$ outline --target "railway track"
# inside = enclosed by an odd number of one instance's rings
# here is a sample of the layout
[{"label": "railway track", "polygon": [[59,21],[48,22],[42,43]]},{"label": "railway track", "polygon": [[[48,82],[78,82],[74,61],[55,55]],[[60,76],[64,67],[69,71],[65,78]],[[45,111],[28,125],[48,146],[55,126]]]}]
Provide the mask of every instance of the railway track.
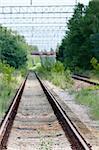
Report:
[{"label": "railway track", "polygon": [[71,78],[78,80],[83,81],[92,85],[96,85],[99,86],[99,82],[97,82],[91,81],[89,77],[81,75],[75,74],[71,76],[73,77]]},{"label": "railway track", "polygon": [[27,75],[25,79],[21,85],[20,86],[16,93],[14,98],[13,99],[11,104],[8,109],[8,110],[5,115],[4,118],[0,124],[0,150],[5,149],[6,147],[7,140],[9,136],[10,132],[14,119],[17,112],[17,111],[20,101],[24,88],[28,75]]},{"label": "railway track", "polygon": [[[71,149],[76,150],[91,150],[91,146],[87,143],[79,132],[74,125],[61,106],[51,92],[36,74],[37,79],[35,79],[35,75],[33,75],[36,85],[33,87],[34,91],[31,88],[33,86],[33,83],[30,82],[31,77],[26,78],[22,85],[20,87],[8,111],[4,119],[1,124],[0,129],[0,150],[2,150],[6,149],[11,150],[11,145],[13,150],[16,150],[13,147],[14,144],[18,145],[15,143],[15,139],[19,145],[21,141],[26,145],[20,148],[18,147],[16,149],[18,150],[22,150],[27,149],[26,144],[30,144],[31,143],[31,139],[35,141],[37,147],[37,142],[41,135],[47,138],[50,137],[54,137],[53,139],[58,141],[55,143],[59,144],[57,148],[52,148],[52,150],[54,149],[58,150],[59,149],[63,150],[67,149],[67,150]],[[31,83],[31,86],[30,85],[24,90],[27,78],[29,83]],[[25,93],[27,92],[28,93],[30,89],[36,95],[32,95],[30,91],[29,95],[30,93],[30,99],[29,96]],[[28,149],[29,150],[36,150],[36,146],[34,148],[32,144]],[[65,137],[68,141],[70,147],[68,147],[68,143],[67,142],[65,146]],[[45,100],[45,96],[46,95],[46,96],[49,103]],[[34,96],[34,100],[30,101],[31,97],[33,98]],[[27,140],[24,140],[25,136],[27,136]],[[24,134],[27,129],[27,134],[24,135]],[[45,128],[49,128],[46,131],[45,133]],[[27,104],[27,100],[28,98],[28,103],[30,103],[31,104]],[[43,88],[43,90],[45,94],[43,94],[42,90]],[[52,108],[54,112],[53,114],[52,112]],[[58,119],[58,123],[56,119],[56,117]],[[53,133],[55,129],[55,133],[53,135]],[[61,149],[60,145],[60,143],[62,147],[63,146]],[[37,91],[38,87],[40,89]],[[22,110],[23,106],[25,108]],[[39,104],[38,101],[38,97],[39,99]],[[41,89],[40,86],[41,85],[42,88]],[[51,107],[49,105],[50,102]],[[41,115],[43,112],[43,116]],[[39,122],[38,118],[40,118]],[[62,141],[63,139],[63,143],[61,143]],[[40,92],[42,93],[37,93]],[[38,127],[37,125],[38,122]],[[57,125],[57,130],[56,128]]]}]

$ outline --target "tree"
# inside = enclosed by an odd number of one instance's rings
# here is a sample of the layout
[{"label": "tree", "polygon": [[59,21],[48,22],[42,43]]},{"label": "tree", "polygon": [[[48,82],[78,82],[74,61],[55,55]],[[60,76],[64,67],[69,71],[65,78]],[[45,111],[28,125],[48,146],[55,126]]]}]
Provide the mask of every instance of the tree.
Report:
[{"label": "tree", "polygon": [[[99,38],[98,40],[99,36],[97,35],[99,32],[99,1],[91,1],[88,7],[84,7],[84,5],[80,4],[75,8],[74,14],[70,20],[69,21],[68,26],[68,30],[63,40],[62,39],[62,44],[60,45],[58,55],[58,59],[64,62],[65,67],[69,67],[68,66],[74,70],[77,67],[84,69],[90,69],[91,67],[90,60],[97,55],[98,61],[99,59],[99,43],[98,45]],[[96,41],[93,39],[97,39]],[[96,43],[97,40],[97,45]]]},{"label": "tree", "polygon": [[22,67],[22,66],[26,65],[27,57],[27,45],[23,37],[22,37],[14,32],[10,31],[12,30],[7,30],[7,28],[5,27],[0,27],[0,58],[2,62],[4,61],[11,66],[15,67],[16,68]]},{"label": "tree", "polygon": [[64,56],[65,46],[65,41],[66,43],[65,37],[62,41],[61,45],[57,47],[59,48],[56,49],[56,59],[62,62],[64,62],[64,61],[65,57],[64,59],[65,54]]}]

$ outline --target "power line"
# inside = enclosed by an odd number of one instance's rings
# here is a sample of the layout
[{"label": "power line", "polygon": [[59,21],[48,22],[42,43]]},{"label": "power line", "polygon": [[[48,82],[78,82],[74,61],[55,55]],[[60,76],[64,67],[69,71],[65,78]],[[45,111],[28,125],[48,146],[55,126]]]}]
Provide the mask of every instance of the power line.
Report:
[{"label": "power line", "polygon": [[30,5],[32,5],[32,0],[30,0]]},{"label": "power line", "polygon": [[[65,32],[67,29],[66,23],[67,23],[71,16],[72,16],[73,12],[74,5],[54,6],[33,6],[32,0],[30,0],[30,5],[28,6],[0,6],[0,23],[5,26],[15,31],[15,30],[23,36],[24,36],[27,42],[33,45],[36,43],[39,48],[43,50],[45,46],[48,49],[52,48],[51,47],[55,49],[56,45],[60,42],[65,33]],[[51,33],[51,37],[50,35]],[[64,31],[64,34],[63,33]]]}]

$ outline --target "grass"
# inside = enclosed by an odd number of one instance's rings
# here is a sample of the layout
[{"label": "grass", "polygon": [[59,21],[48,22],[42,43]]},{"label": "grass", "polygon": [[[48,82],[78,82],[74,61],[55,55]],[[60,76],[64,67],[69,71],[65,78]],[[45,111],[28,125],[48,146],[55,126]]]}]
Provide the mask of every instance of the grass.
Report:
[{"label": "grass", "polygon": [[[65,72],[64,68],[62,68],[61,64],[56,65],[52,66],[52,68],[47,68],[46,70],[46,67],[42,67],[40,64],[36,69],[38,73],[42,78],[50,81],[57,86],[58,86],[63,89],[71,88],[69,89],[72,90],[73,81],[72,80],[70,71],[67,69]],[[90,109],[91,117],[94,119],[99,120],[99,87],[97,86],[91,86],[93,87],[84,88],[77,92],[75,92],[75,90],[70,93],[73,94],[74,94],[75,93],[76,100],[77,102],[81,104],[89,107]],[[87,74],[89,73],[88,71]]]},{"label": "grass", "polygon": [[51,80],[50,80],[54,85],[58,86],[63,89],[70,88],[73,82],[71,78],[68,80],[69,77],[64,73],[60,74],[54,73],[52,72],[51,76]]},{"label": "grass", "polygon": [[0,116],[3,116],[5,112],[6,112],[8,107],[10,104],[11,99],[13,98],[15,91],[15,90],[11,88],[5,88],[7,87],[3,88],[2,92],[0,94]]},{"label": "grass", "polygon": [[63,89],[70,88],[72,85],[73,84],[73,80],[72,80],[70,71],[68,70],[65,71],[64,68],[61,67],[64,67],[60,65],[63,65],[59,62],[58,64],[57,62],[52,66],[51,67],[51,68],[42,67],[41,65],[37,68],[36,69],[36,70],[42,79],[47,80],[48,80],[54,84],[54,85],[58,86]]},{"label": "grass", "polygon": [[12,77],[12,82],[8,84],[3,81],[5,80],[2,80],[2,76],[0,76],[0,118],[3,117],[9,106],[11,102],[11,100],[12,100],[19,85],[22,81],[22,75],[21,77],[20,73],[16,73],[18,74],[14,77]]},{"label": "grass", "polygon": [[99,87],[93,87],[91,88],[92,87],[88,88],[82,89],[76,93],[76,101],[79,103],[89,107],[91,115],[92,118],[96,120],[99,120]]}]

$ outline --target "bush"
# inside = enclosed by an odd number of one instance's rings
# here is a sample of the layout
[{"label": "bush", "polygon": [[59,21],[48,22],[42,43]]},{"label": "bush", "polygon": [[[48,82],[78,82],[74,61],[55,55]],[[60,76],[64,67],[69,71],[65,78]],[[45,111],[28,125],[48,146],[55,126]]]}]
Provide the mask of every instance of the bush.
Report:
[{"label": "bush", "polygon": [[22,77],[25,77],[27,75],[28,71],[26,67],[25,66],[23,67],[18,71],[20,72]]},{"label": "bush", "polygon": [[12,66],[11,68],[9,64],[7,64],[0,62],[0,70],[2,78],[2,82],[4,82],[4,85],[10,86],[10,82],[11,83],[13,79],[12,80],[12,76],[15,70]]},{"label": "bush", "polygon": [[51,71],[54,72],[59,73],[63,73],[65,69],[63,65],[60,61],[58,61],[52,66]]},{"label": "bush", "polygon": [[20,69],[23,71],[17,70],[14,69],[16,68],[10,67],[10,65],[3,62],[4,63],[0,62],[0,117],[6,112],[11,102],[11,101],[15,94],[17,87],[20,83],[22,80],[22,76],[24,73],[26,69]]},{"label": "bush", "polygon": [[93,57],[90,62],[91,62],[92,65],[95,70],[99,72],[99,64],[96,58]]}]

